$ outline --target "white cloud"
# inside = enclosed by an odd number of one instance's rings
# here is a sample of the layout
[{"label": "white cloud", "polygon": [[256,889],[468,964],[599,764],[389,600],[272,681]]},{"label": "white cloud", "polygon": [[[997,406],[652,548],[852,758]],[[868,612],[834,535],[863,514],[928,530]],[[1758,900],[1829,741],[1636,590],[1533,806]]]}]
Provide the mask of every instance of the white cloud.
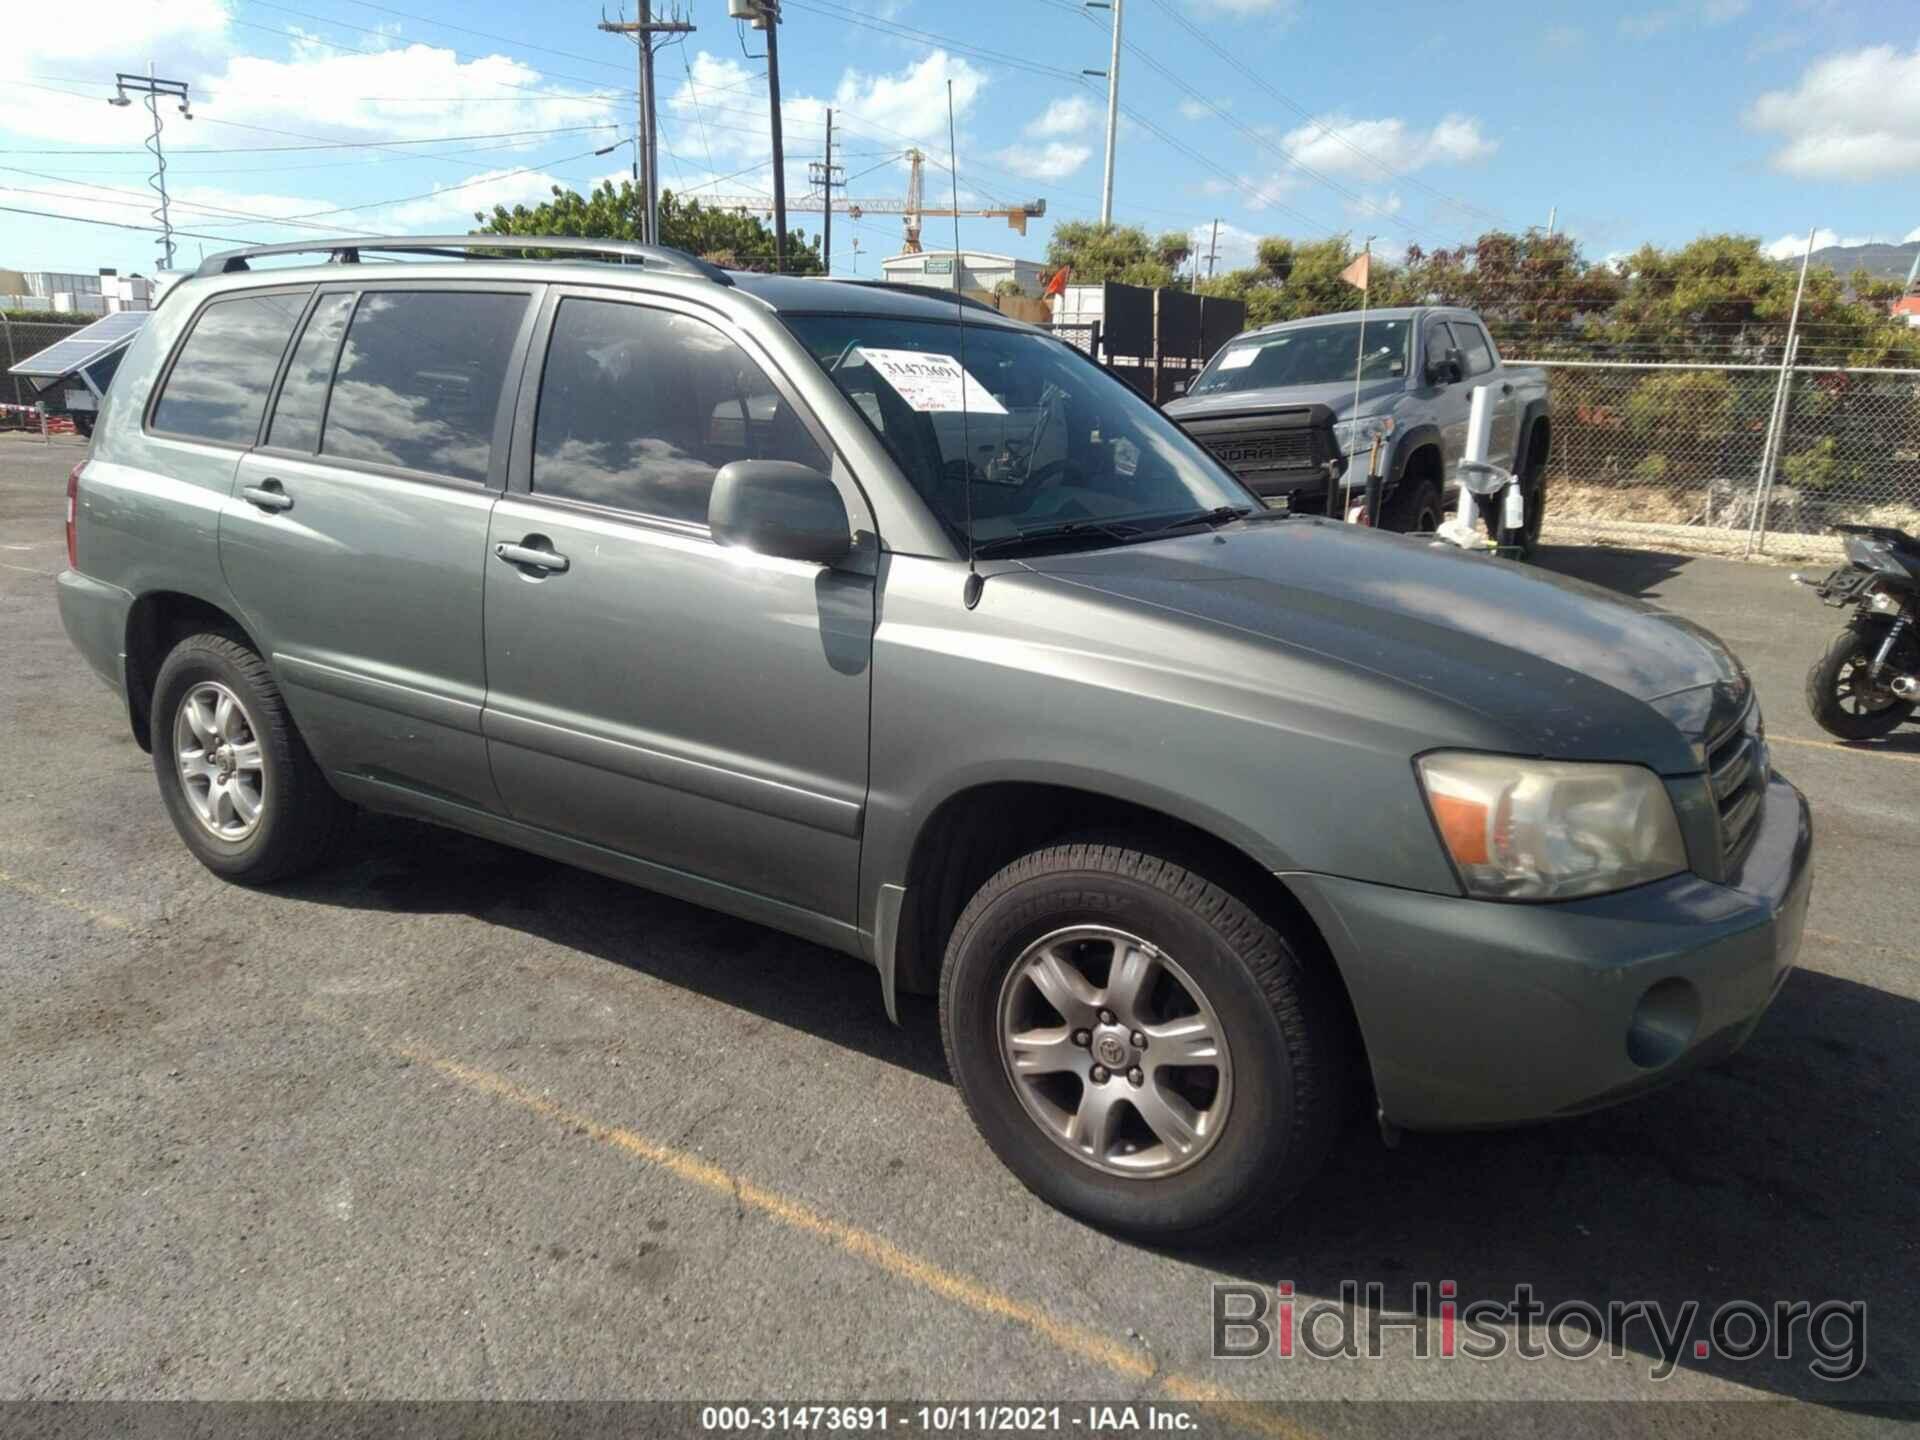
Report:
[{"label": "white cloud", "polygon": [[993,158],[997,166],[1026,178],[1048,181],[1059,181],[1073,174],[1091,157],[1091,145],[1049,140],[1042,146],[1018,145],[997,151]]},{"label": "white cloud", "polygon": [[[1253,264],[1259,236],[1256,232],[1223,221],[1218,228],[1217,253],[1212,272],[1217,276],[1235,269],[1245,268]],[[1189,231],[1190,241],[1202,275],[1207,274],[1207,259],[1210,245],[1214,242],[1214,226],[1210,223],[1195,226]]]},{"label": "white cloud", "polygon": [[[1468,164],[1482,160],[1497,152],[1499,142],[1486,136],[1475,118],[1450,114],[1428,130],[1395,118],[1357,120],[1335,113],[1288,131],[1280,140],[1280,147],[1300,165],[1325,175],[1378,179],[1382,166],[1402,175],[1438,165]],[[1290,169],[1245,179],[1245,186],[1255,192],[1249,208],[1260,209],[1284,192],[1304,183],[1298,170]],[[1381,213],[1370,206],[1365,213]]]},{"label": "white cloud", "polygon": [[[1850,247],[1885,242],[1881,237],[1870,234],[1843,235],[1831,229],[1822,228],[1814,230],[1813,247],[1816,251],[1836,246]],[[1785,235],[1762,247],[1765,255],[1776,260],[1797,260],[1805,253],[1807,241],[1805,231]],[[1920,239],[1920,230],[1916,230],[1907,240]]]},{"label": "white cloud", "polygon": [[1052,100],[1041,115],[1024,127],[1025,133],[1032,137],[1046,139],[1075,135],[1087,129],[1096,118],[1096,108],[1091,100],[1084,96],[1073,96]]},{"label": "white cloud", "polygon": [[1826,56],[1810,65],[1792,90],[1764,93],[1746,113],[1751,127],[1783,136],[1786,144],[1771,157],[1774,168],[1807,179],[1868,180],[1920,170],[1920,48],[1907,52],[1883,45]]},{"label": "white cloud", "polygon": [[1920,240],[1920,227],[1917,227],[1902,237],[1902,243],[1913,243]]},{"label": "white cloud", "polygon": [[1183,118],[1194,121],[1199,121],[1217,117],[1216,112],[1231,109],[1231,102],[1223,98],[1213,100],[1211,104],[1190,97],[1181,99],[1177,107],[1178,112]]}]

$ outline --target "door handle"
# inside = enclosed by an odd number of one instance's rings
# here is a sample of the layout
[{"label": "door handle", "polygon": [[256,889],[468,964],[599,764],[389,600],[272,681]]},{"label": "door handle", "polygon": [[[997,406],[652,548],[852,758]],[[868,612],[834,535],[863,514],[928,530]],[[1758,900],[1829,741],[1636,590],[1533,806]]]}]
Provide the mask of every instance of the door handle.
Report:
[{"label": "door handle", "polygon": [[[553,573],[564,573],[571,567],[568,558],[544,546],[536,546],[525,543],[515,544],[502,542],[495,545],[494,552],[497,557],[512,564]],[[541,537],[528,536],[527,540],[545,539]]]},{"label": "door handle", "polygon": [[249,485],[242,488],[242,496],[250,503],[263,510],[271,512],[284,512],[291,509],[294,503],[293,497],[285,493],[279,481],[270,479],[257,486]]}]

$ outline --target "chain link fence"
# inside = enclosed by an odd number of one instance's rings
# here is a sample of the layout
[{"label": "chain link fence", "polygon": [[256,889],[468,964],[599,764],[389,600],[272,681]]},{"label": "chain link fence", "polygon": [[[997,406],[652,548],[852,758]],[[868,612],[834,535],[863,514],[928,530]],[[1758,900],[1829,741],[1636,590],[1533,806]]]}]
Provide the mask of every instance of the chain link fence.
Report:
[{"label": "chain link fence", "polygon": [[1920,371],[1772,365],[1512,360],[1543,369],[1550,379],[1553,433],[1545,521],[1548,539],[1568,544],[1592,541],[1802,559],[1829,558],[1840,549],[1829,528],[1836,522],[1879,523],[1920,532]]},{"label": "chain link fence", "polygon": [[100,318],[96,316],[77,317],[75,323],[15,321],[0,315],[0,358],[4,358],[4,365],[0,365],[0,404],[30,406],[36,403],[38,396],[33,384],[25,378],[6,374],[12,365],[33,355]]}]

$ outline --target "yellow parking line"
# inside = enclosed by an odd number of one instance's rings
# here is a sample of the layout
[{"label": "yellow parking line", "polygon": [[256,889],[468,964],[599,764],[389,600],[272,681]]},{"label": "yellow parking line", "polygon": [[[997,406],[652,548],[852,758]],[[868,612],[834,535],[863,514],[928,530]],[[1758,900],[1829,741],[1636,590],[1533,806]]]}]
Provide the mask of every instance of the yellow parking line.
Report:
[{"label": "yellow parking line", "polygon": [[462,1085],[509,1102],[664,1171],[685,1182],[833,1246],[897,1279],[983,1316],[1021,1326],[1059,1350],[1129,1381],[1153,1381],[1170,1400],[1222,1403],[1222,1419],[1282,1440],[1306,1440],[1314,1433],[1237,1398],[1203,1380],[1175,1373],[1159,1374],[1155,1362],[1137,1346],[1105,1336],[912,1253],[870,1231],[823,1214],[803,1202],[778,1193],[696,1155],[653,1141],[631,1130],[597,1121],[489,1072],[409,1046],[399,1046],[398,1053]]},{"label": "yellow parking line", "polygon": [[129,930],[134,928],[133,922],[123,917],[96,909],[39,883],[0,870],[0,883],[18,892],[72,911],[109,928]]},{"label": "yellow parking line", "polygon": [[1766,738],[1769,744],[1786,744],[1869,757],[1902,761],[1908,763],[1920,763],[1920,754],[1861,748],[1855,745],[1847,745],[1835,741],[1803,739],[1770,733]]}]

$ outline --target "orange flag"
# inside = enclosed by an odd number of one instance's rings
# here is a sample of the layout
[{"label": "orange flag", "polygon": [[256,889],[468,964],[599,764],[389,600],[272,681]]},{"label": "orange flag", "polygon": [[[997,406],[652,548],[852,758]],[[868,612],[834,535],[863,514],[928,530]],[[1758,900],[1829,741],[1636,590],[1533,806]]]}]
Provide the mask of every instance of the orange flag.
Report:
[{"label": "orange flag", "polygon": [[1355,288],[1368,290],[1370,282],[1370,251],[1366,251],[1340,273],[1340,278]]},{"label": "orange flag", "polygon": [[1061,295],[1068,283],[1071,267],[1063,266],[1053,274],[1042,294],[1048,297]]}]

